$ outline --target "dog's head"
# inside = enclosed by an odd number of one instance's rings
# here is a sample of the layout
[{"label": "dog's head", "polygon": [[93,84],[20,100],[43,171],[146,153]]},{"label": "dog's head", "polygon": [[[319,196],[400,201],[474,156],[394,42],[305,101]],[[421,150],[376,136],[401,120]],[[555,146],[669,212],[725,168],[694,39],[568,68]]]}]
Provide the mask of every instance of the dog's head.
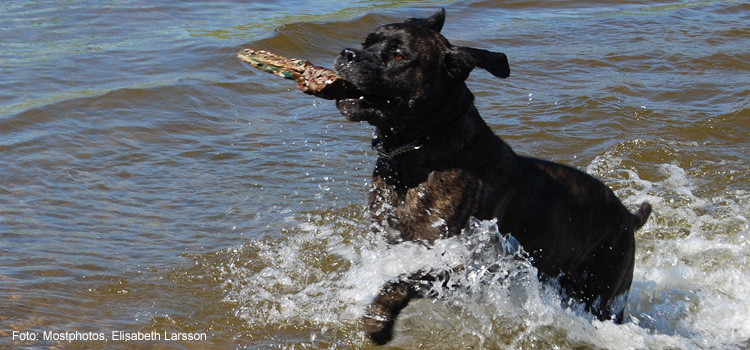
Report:
[{"label": "dog's head", "polygon": [[435,117],[453,100],[457,89],[467,90],[464,81],[475,67],[484,68],[497,77],[506,78],[509,74],[509,65],[505,54],[478,49],[454,46],[440,34],[445,18],[446,11],[442,10],[428,18],[407,20],[403,23],[390,24],[379,27],[364,39],[361,49],[345,48],[334,62],[334,69],[347,80],[354,84],[360,91],[362,95],[336,100],[337,107],[346,118],[352,121],[366,121],[378,127],[395,127],[411,119],[418,120]]}]

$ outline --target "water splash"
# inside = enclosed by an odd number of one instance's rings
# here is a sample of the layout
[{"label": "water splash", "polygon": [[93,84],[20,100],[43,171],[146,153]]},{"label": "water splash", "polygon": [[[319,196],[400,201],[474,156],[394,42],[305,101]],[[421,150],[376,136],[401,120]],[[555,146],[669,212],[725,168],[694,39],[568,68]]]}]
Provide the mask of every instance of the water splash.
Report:
[{"label": "water splash", "polygon": [[[370,346],[359,321],[366,306],[386,281],[419,271],[437,269],[449,273],[448,288],[436,287],[433,291],[437,298],[417,299],[404,310],[396,326],[396,338],[388,345],[406,348],[419,344],[434,349],[474,348],[479,349],[575,348],[632,349],[674,348],[689,349],[746,347],[750,338],[750,323],[745,319],[750,310],[750,283],[746,278],[750,269],[750,245],[747,241],[750,195],[742,189],[709,190],[701,177],[716,171],[734,171],[744,165],[717,160],[715,164],[692,162],[692,169],[676,160],[645,169],[637,163],[640,147],[670,149],[670,142],[659,140],[635,140],[622,143],[592,161],[587,170],[612,186],[628,207],[648,200],[655,208],[654,216],[637,234],[638,247],[634,280],[626,308],[627,321],[621,325],[596,320],[574,304],[562,303],[554,286],[539,283],[536,271],[512,237],[499,235],[495,221],[473,221],[461,236],[438,241],[431,248],[417,243],[387,244],[384,238],[371,234],[365,208],[357,207],[309,214],[301,218],[290,218],[292,227],[277,237],[270,237],[240,246],[229,252],[221,276],[226,291],[225,302],[230,303],[258,340],[278,334],[280,348],[303,344],[308,348],[366,348]],[[680,149],[699,149],[700,145],[679,144]]]}]

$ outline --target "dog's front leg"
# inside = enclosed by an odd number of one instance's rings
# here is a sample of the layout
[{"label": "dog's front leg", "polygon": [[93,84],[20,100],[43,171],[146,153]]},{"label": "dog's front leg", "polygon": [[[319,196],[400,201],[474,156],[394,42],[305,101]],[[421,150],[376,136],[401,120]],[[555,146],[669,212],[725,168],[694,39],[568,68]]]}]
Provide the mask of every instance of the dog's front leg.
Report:
[{"label": "dog's front leg", "polygon": [[393,336],[393,328],[397,317],[403,308],[407,306],[410,300],[417,295],[413,282],[409,280],[401,280],[397,281],[389,282],[382,287],[379,294],[365,310],[363,318],[365,331],[375,343],[381,345],[385,344],[391,340]]},{"label": "dog's front leg", "polygon": [[420,272],[408,277],[386,283],[380,290],[379,294],[375,298],[371,304],[366,307],[363,319],[365,331],[376,344],[383,345],[390,341],[393,337],[393,330],[397,317],[413,298],[420,298],[428,296],[432,296],[431,290],[434,283],[442,278],[446,278],[443,273],[431,272]]}]

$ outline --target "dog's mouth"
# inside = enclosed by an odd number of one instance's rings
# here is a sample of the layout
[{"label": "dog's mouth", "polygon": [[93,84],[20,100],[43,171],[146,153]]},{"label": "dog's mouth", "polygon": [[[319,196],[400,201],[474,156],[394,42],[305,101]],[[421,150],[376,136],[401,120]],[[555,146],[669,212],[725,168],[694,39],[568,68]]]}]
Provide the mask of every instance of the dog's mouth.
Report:
[{"label": "dog's mouth", "polygon": [[340,112],[347,120],[357,122],[365,121],[377,126],[382,125],[387,121],[387,117],[391,115],[398,107],[401,98],[392,95],[388,89],[380,84],[373,78],[373,74],[368,74],[361,72],[359,68],[355,66],[350,62],[343,62],[340,56],[334,61],[334,70],[346,80],[351,88],[346,90],[340,97],[336,99],[336,105]]},{"label": "dog's mouth", "polygon": [[374,122],[379,119],[384,119],[388,111],[395,107],[396,98],[388,97],[371,94],[364,94],[360,93],[353,96],[336,100],[336,105],[340,112],[350,121],[363,121]]}]

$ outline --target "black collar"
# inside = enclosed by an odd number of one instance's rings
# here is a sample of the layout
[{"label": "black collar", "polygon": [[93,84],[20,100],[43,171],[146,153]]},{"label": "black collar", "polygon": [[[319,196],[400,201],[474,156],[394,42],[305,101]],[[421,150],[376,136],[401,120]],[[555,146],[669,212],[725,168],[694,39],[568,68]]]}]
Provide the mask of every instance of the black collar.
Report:
[{"label": "black collar", "polygon": [[402,154],[422,148],[427,141],[429,141],[429,136],[420,141],[414,141],[405,145],[401,146],[389,151],[387,151],[383,142],[377,134],[373,136],[372,143],[372,147],[378,154],[382,158],[387,160],[391,160],[396,157]]}]

